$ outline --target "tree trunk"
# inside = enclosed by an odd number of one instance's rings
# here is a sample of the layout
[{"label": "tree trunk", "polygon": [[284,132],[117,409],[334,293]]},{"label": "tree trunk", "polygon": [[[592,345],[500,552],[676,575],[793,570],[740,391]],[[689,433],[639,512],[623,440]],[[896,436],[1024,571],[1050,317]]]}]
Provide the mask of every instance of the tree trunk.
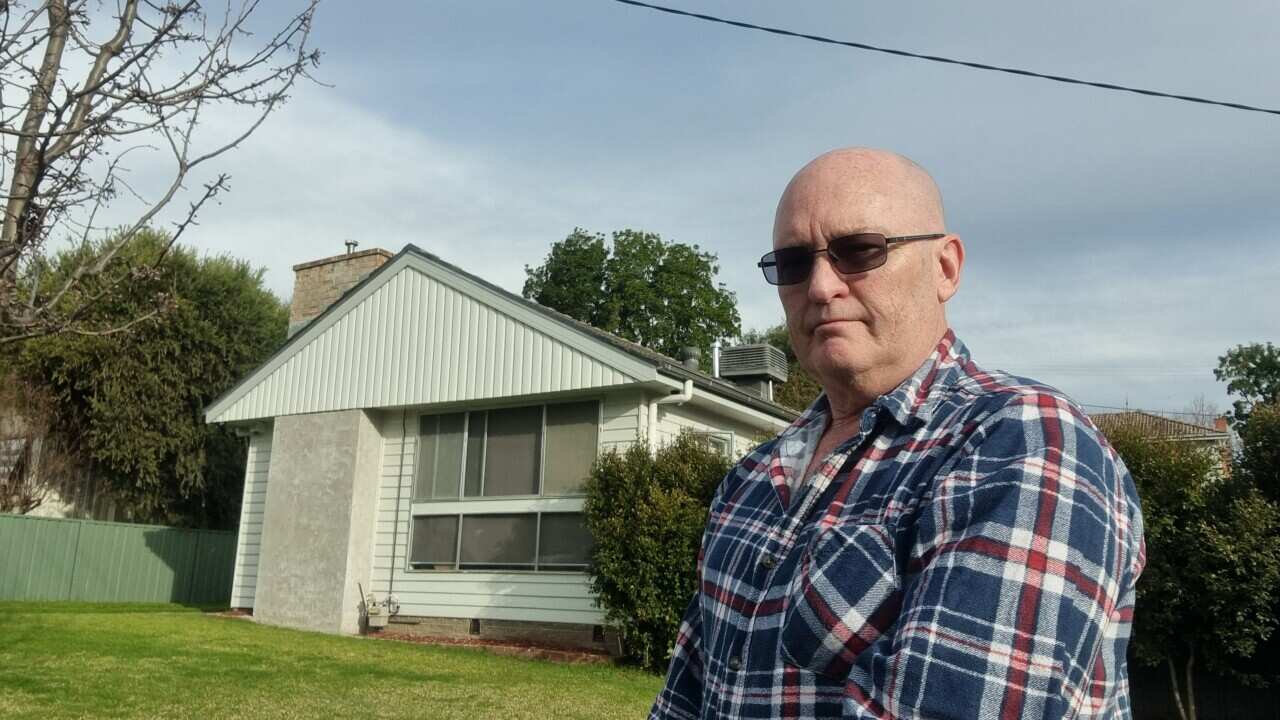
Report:
[{"label": "tree trunk", "polygon": [[1194,646],[1191,646],[1185,668],[1186,691],[1188,711],[1188,720],[1196,720],[1197,714],[1193,682],[1193,670],[1195,658]]},{"label": "tree trunk", "polygon": [[1169,677],[1171,685],[1171,689],[1180,720],[1190,720],[1187,716],[1183,703],[1178,684],[1178,674],[1172,657],[1166,659],[1169,672]]},{"label": "tree trunk", "polygon": [[[48,5],[48,27],[45,52],[40,70],[30,91],[28,103],[20,135],[15,147],[13,173],[8,194],[2,231],[0,231],[0,251],[20,251],[22,247],[22,224],[27,215],[27,207],[35,198],[42,161],[39,135],[54,92],[70,27],[65,0],[55,0]],[[16,274],[17,264],[9,262],[6,266],[8,276],[2,280],[12,281]]]}]

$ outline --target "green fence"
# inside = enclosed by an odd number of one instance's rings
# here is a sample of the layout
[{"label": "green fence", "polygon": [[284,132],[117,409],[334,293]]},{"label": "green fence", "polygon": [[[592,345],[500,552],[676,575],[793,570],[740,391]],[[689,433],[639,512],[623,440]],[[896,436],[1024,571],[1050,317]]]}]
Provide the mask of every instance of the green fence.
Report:
[{"label": "green fence", "polygon": [[168,602],[192,604],[228,604],[232,581],[236,541],[235,532],[179,529],[159,526],[43,518],[0,514],[0,600],[64,600],[106,602]]}]

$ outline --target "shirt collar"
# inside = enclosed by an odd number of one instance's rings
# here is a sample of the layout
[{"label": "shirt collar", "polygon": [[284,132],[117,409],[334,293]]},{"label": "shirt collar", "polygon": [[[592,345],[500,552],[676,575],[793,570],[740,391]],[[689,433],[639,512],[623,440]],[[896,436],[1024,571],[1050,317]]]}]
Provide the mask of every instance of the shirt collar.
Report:
[{"label": "shirt collar", "polygon": [[954,385],[971,361],[968,349],[956,336],[953,330],[947,329],[933,351],[917,370],[892,391],[878,398],[874,404],[884,409],[901,425],[908,426],[914,421],[926,423],[932,418],[933,411],[945,397],[947,389]]},{"label": "shirt collar", "polygon": [[[954,385],[966,365],[971,363],[969,350],[956,336],[953,330],[948,329],[928,357],[913,374],[888,393],[879,397],[867,410],[887,412],[896,422],[905,427],[917,422],[927,423],[931,419],[933,411],[945,396],[946,389]],[[831,410],[827,396],[823,391],[818,397],[784,433],[789,434],[816,421],[824,423]],[[864,421],[870,417],[864,412]]]}]

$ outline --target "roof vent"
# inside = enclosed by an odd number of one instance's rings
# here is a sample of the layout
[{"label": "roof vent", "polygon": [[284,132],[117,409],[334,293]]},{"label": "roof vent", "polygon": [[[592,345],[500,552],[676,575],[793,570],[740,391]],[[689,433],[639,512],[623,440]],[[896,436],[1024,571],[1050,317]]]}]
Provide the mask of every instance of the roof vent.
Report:
[{"label": "roof vent", "polygon": [[780,349],[768,344],[750,344],[725,348],[720,355],[720,376],[749,391],[754,393],[767,400],[772,400],[773,382],[785,382],[788,378],[786,356]]},{"label": "roof vent", "polygon": [[685,346],[681,348],[681,360],[684,368],[695,371],[699,370],[700,364],[700,349],[695,346]]}]

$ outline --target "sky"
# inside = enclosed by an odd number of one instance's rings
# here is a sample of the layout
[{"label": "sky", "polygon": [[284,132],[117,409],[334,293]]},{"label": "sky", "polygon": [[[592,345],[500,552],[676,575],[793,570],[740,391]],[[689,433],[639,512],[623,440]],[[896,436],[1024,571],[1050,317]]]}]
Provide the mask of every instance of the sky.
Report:
[{"label": "sky", "polygon": [[[963,238],[968,252],[960,292],[948,305],[949,321],[980,363],[1050,383],[1085,404],[1180,411],[1198,396],[1229,410],[1225,385],[1212,377],[1218,356],[1234,345],[1280,339],[1280,118],[979,71],[779,37],[656,13],[605,0],[348,3],[328,0],[318,10],[313,41],[324,52],[315,83],[308,83],[239,148],[203,173],[228,172],[231,187],[183,238],[206,252],[235,255],[265,269],[266,283],[282,298],[291,295],[293,264],[342,252],[345,239],[395,252],[410,242],[514,292],[555,242],[577,227],[602,232],[635,227],[718,255],[721,280],[737,297],[745,329],[781,323],[778,298],[754,264],[769,247],[773,211],[782,188],[797,169],[824,150],[854,144],[905,153],[931,171],[945,196],[949,230]],[[833,2],[788,3],[668,0],[675,7],[864,43],[1280,108],[1280,44],[1273,42],[1280,4],[1255,0],[1214,3]],[[300,2],[272,0],[258,19],[264,31]],[[237,126],[234,113],[214,113],[206,124],[211,137]],[[180,199],[167,214],[173,221],[186,205]]]}]

